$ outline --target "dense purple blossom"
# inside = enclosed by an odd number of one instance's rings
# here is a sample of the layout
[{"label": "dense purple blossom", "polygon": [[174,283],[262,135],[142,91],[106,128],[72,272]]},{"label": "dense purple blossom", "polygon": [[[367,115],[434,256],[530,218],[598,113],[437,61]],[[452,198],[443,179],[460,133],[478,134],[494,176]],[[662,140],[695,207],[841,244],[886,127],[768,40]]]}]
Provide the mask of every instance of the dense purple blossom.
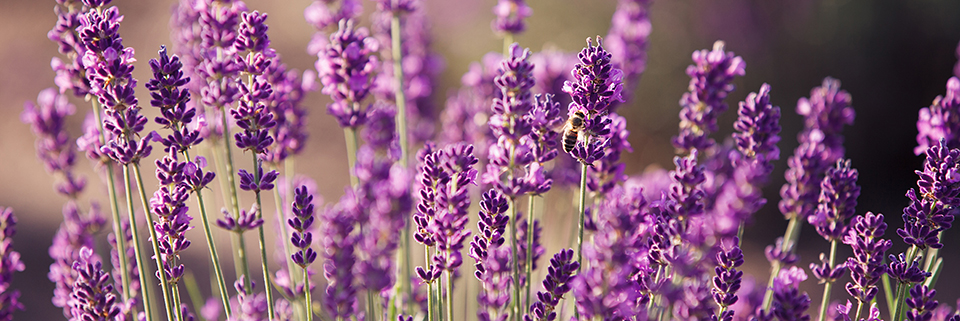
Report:
[{"label": "dense purple blossom", "polygon": [[924,281],[924,280],[932,275],[931,273],[923,270],[920,266],[922,257],[917,257],[911,262],[906,262],[905,255],[902,253],[898,255],[892,254],[888,256],[890,262],[886,271],[889,276],[903,284],[916,284]]},{"label": "dense purple blossom", "polygon": [[70,139],[65,127],[66,117],[74,113],[75,107],[67,101],[67,97],[59,94],[51,87],[39,93],[36,105],[29,101],[25,103],[24,110],[21,116],[21,121],[30,125],[33,132],[37,137],[35,144],[38,158],[43,162],[47,171],[59,177],[62,181],[55,184],[55,188],[60,194],[72,198],[76,198],[78,193],[85,187],[85,179],[74,174],[73,169],[76,163],[75,146],[71,144]]},{"label": "dense purple blossom", "polygon": [[885,252],[892,246],[892,242],[882,238],[887,226],[883,221],[884,215],[867,212],[865,216],[855,216],[847,234],[843,236],[842,242],[853,247],[853,256],[848,259],[846,265],[850,272],[853,281],[846,283],[846,289],[849,294],[864,303],[874,298],[878,292],[876,284],[886,271],[883,261]]},{"label": "dense purple blossom", "polygon": [[264,222],[263,218],[259,218],[259,208],[254,204],[249,211],[241,210],[237,217],[234,217],[225,210],[222,211],[224,217],[216,222],[217,226],[229,231],[242,235],[245,231],[255,229],[261,226]]},{"label": "dense purple blossom", "polygon": [[356,197],[352,190],[347,189],[346,193],[334,207],[325,211],[320,218],[320,244],[326,250],[322,253],[324,258],[324,275],[328,282],[323,301],[326,310],[335,318],[346,318],[360,312],[358,306],[356,282],[358,278],[354,273],[354,269],[357,259],[355,246],[358,239],[358,234],[354,230],[358,215]]},{"label": "dense purple blossom", "polygon": [[755,159],[764,164],[765,170],[772,172],[772,168],[765,168],[772,166],[772,162],[779,159],[780,151],[776,144],[780,141],[779,133],[781,129],[779,122],[781,114],[780,108],[770,103],[770,88],[769,84],[763,84],[757,93],[750,93],[744,101],[739,104],[738,117],[734,125],[736,132],[732,135],[739,151],[748,159]]},{"label": "dense purple blossom", "polygon": [[912,189],[908,191],[906,195],[912,202],[903,210],[904,227],[897,230],[897,234],[903,238],[905,243],[918,246],[922,249],[929,247],[936,248],[942,247],[938,233],[951,227],[954,219],[953,209],[960,204],[960,181],[957,174],[960,170],[960,149],[949,149],[946,139],[941,139],[938,145],[934,145],[926,150],[926,158],[923,171],[916,171],[918,177],[919,194]]},{"label": "dense purple blossom", "polygon": [[604,203],[598,211],[596,223],[597,229],[593,236],[593,242],[583,245],[583,264],[580,273],[571,283],[573,293],[577,301],[577,308],[582,318],[600,317],[606,320],[622,318],[644,312],[637,303],[640,298],[640,293],[637,282],[632,279],[637,272],[636,260],[643,256],[640,239],[649,229],[647,202],[642,195],[642,191],[638,186],[616,187],[610,201]]},{"label": "dense purple blossom", "polygon": [[164,147],[164,151],[168,153],[181,153],[198,144],[203,140],[198,129],[187,126],[193,121],[197,114],[192,104],[188,105],[191,96],[186,87],[191,78],[184,76],[183,66],[178,56],[168,56],[166,47],[161,47],[159,54],[159,59],[151,59],[149,63],[154,77],[146,84],[146,88],[151,91],[151,105],[160,109],[160,117],[155,118],[155,122],[166,128],[170,129],[172,133],[165,137],[155,137]]},{"label": "dense purple blossom", "polygon": [[570,73],[574,79],[564,83],[563,91],[571,95],[575,107],[571,107],[571,115],[574,109],[585,112],[588,116],[585,127],[589,129],[595,129],[589,124],[593,116],[607,114],[609,106],[616,102],[622,102],[621,94],[623,89],[622,77],[624,73],[619,69],[615,68],[611,61],[612,57],[610,53],[603,48],[601,40],[598,36],[596,47],[589,38],[586,46],[578,55],[579,62]]},{"label": "dense purple blossom", "polygon": [[910,310],[906,312],[906,320],[913,321],[926,321],[932,319],[933,312],[940,303],[932,298],[936,295],[936,291],[925,285],[917,285],[909,290],[909,297],[906,298],[906,306],[910,308]]},{"label": "dense purple blossom", "polygon": [[54,81],[62,95],[71,90],[76,97],[83,97],[89,93],[90,85],[86,75],[83,58],[86,49],[80,39],[77,29],[80,25],[79,17],[83,14],[84,6],[77,0],[68,0],[64,1],[57,1],[57,6],[53,9],[57,15],[57,22],[47,34],[47,38],[58,44],[58,51],[66,56],[66,60],[55,56],[51,62],[51,67],[56,74]]},{"label": "dense purple blossom", "polygon": [[593,193],[595,198],[601,200],[610,192],[613,187],[626,181],[627,176],[624,172],[626,166],[620,160],[622,152],[633,152],[632,147],[628,140],[629,132],[626,128],[626,118],[614,113],[607,116],[610,123],[607,129],[610,131],[602,137],[606,142],[604,148],[604,154],[588,168],[590,175],[588,175],[587,188]]},{"label": "dense purple blossom", "polygon": [[311,55],[315,55],[323,51],[329,42],[329,35],[333,28],[337,27],[339,21],[352,19],[358,17],[363,11],[362,2],[357,0],[314,0],[304,11],[304,18],[316,31],[307,46],[307,52]]},{"label": "dense purple blossom", "polygon": [[533,91],[537,93],[553,95],[553,100],[558,103],[564,108],[569,105],[570,101],[568,96],[563,94],[563,85],[565,81],[571,80],[572,76],[570,72],[579,61],[575,53],[564,52],[555,47],[548,46],[540,51],[532,54],[530,60],[534,66],[533,75],[535,79],[535,84]]},{"label": "dense purple blossom", "polygon": [[341,20],[338,31],[330,36],[330,42],[323,51],[319,53],[316,67],[322,86],[321,92],[331,96],[333,102],[327,106],[328,113],[336,118],[341,127],[348,127],[355,128],[364,124],[370,107],[364,101],[372,89],[374,84],[375,71],[379,68],[379,61],[375,54],[379,48],[378,42],[373,38],[368,36],[367,28],[355,27],[353,20]]},{"label": "dense purple blossom", "polygon": [[307,92],[315,90],[317,86],[314,71],[308,70],[301,74],[298,70],[288,69],[286,65],[280,62],[278,56],[267,68],[264,76],[272,86],[272,94],[267,100],[268,109],[273,114],[276,125],[270,129],[270,134],[274,139],[274,143],[267,153],[263,156],[266,161],[277,164],[289,157],[299,154],[305,146],[308,135],[306,124],[308,112],[301,104]]},{"label": "dense purple blossom", "polygon": [[12,288],[10,282],[12,281],[14,272],[21,272],[26,268],[20,258],[20,253],[13,250],[13,238],[16,233],[16,228],[17,220],[11,208],[0,207],[0,320],[6,321],[13,320],[13,313],[18,310],[23,310],[24,306],[19,301],[20,291]]},{"label": "dense purple blossom", "polygon": [[482,320],[504,320],[508,317],[504,309],[510,301],[509,289],[513,283],[510,275],[512,271],[509,261],[511,257],[510,248],[501,246],[505,242],[504,233],[510,218],[503,214],[508,210],[508,200],[495,189],[491,189],[481,195],[478,228],[478,233],[470,244],[470,255],[475,261],[475,277],[480,281],[482,288],[477,297],[478,303],[477,315]]},{"label": "dense purple blossom", "polygon": [[960,80],[959,75],[950,78],[947,82],[945,95],[936,97],[931,105],[928,107],[920,109],[917,124],[918,133],[916,138],[918,145],[914,150],[915,154],[920,155],[926,151],[926,149],[937,144],[940,139],[946,139],[949,147],[954,148],[960,147]]},{"label": "dense purple blossom", "polygon": [[718,130],[717,117],[729,107],[723,101],[730,92],[735,88],[732,82],[735,76],[741,76],[745,74],[745,64],[742,58],[724,50],[724,44],[721,40],[714,44],[713,50],[700,50],[693,53],[692,58],[695,64],[688,66],[686,72],[691,78],[687,92],[681,97],[680,104],[683,108],[680,113],[680,134],[673,138],[673,145],[684,154],[690,153],[694,149],[705,151],[716,143],[708,135]]},{"label": "dense purple blossom", "polygon": [[182,172],[185,167],[185,163],[179,163],[175,156],[168,155],[157,161],[157,177],[161,182],[161,186],[154,194],[150,201],[150,208],[152,213],[157,216],[154,226],[158,240],[157,244],[160,250],[158,254],[163,262],[164,273],[162,275],[164,281],[176,284],[183,274],[185,269],[183,264],[179,263],[180,253],[188,248],[191,243],[186,237],[186,231],[193,229],[189,222],[193,219],[188,213],[189,208],[185,203],[189,197],[192,188],[184,182],[185,178]]},{"label": "dense purple blossom", "polygon": [[718,252],[716,257],[717,263],[715,270],[716,276],[712,278],[714,287],[713,292],[713,299],[720,308],[720,313],[714,315],[715,320],[732,320],[734,311],[727,309],[738,301],[737,291],[740,289],[743,272],[737,269],[744,263],[743,254],[739,246],[739,239],[735,237],[731,242],[732,246],[727,250],[722,250]]},{"label": "dense purple blossom", "polygon": [[79,253],[78,260],[73,263],[73,269],[78,274],[70,296],[70,301],[72,320],[106,320],[123,319],[117,297],[113,292],[114,288],[110,282],[110,275],[104,271],[98,257],[93,254],[93,250],[88,247],[82,247]]},{"label": "dense purple blossom", "polygon": [[[80,249],[84,247],[92,248],[94,244],[94,234],[100,230],[106,224],[105,219],[96,206],[91,206],[89,213],[83,213],[75,202],[71,201],[64,205],[63,212],[64,219],[54,237],[53,242],[48,251],[49,255],[54,261],[49,268],[48,279],[56,284],[52,301],[55,306],[63,308],[65,316],[70,317],[70,292],[77,277],[72,268],[74,262],[79,260]],[[100,261],[94,253],[90,260]]]},{"label": "dense purple blossom", "polygon": [[565,294],[570,290],[570,283],[580,266],[573,258],[574,252],[572,249],[563,249],[551,258],[547,276],[542,283],[545,290],[537,293],[538,302],[534,303],[530,308],[530,314],[524,316],[524,321],[543,320],[551,321],[556,319],[557,313],[554,311]]},{"label": "dense purple blossom", "polygon": [[250,291],[244,287],[246,276],[242,274],[234,284],[237,294],[237,302],[239,305],[234,313],[227,321],[264,321],[269,320],[268,313],[268,303],[266,297],[263,293],[258,293],[252,292],[256,285],[251,281]]},{"label": "dense purple blossom", "polygon": [[356,173],[360,184],[357,189],[357,196],[361,207],[364,208],[361,220],[365,221],[363,233],[360,237],[358,248],[367,255],[359,262],[358,273],[366,276],[361,282],[364,287],[377,293],[388,290],[396,283],[395,276],[394,256],[399,246],[400,232],[406,225],[404,218],[408,216],[413,206],[413,201],[410,192],[411,174],[394,161],[377,159],[371,149],[365,146],[358,151]]},{"label": "dense purple blossom", "polygon": [[522,33],[525,29],[525,23],[524,19],[528,18],[532,13],[532,9],[526,4],[524,0],[498,0],[497,5],[492,9],[497,19],[492,22],[492,27],[494,31],[498,33],[515,34]]},{"label": "dense purple blossom", "polygon": [[860,187],[856,184],[858,176],[858,171],[852,168],[850,160],[837,160],[836,166],[828,169],[820,187],[821,192],[819,204],[814,214],[808,217],[808,222],[815,227],[818,233],[828,241],[838,240],[846,234],[847,220],[855,215],[857,200],[860,194]]},{"label": "dense purple blossom", "polygon": [[[652,29],[649,14],[651,0],[620,0],[612,17],[611,26],[605,39],[607,49],[611,52],[613,64],[624,72],[624,88],[623,95],[627,101],[631,93],[635,90],[646,67],[648,39]],[[619,106],[615,104],[612,109]]]},{"label": "dense purple blossom", "polygon": [[772,314],[781,320],[801,321],[810,320],[810,316],[804,312],[809,308],[811,300],[805,292],[800,292],[799,287],[800,283],[806,280],[807,276],[803,269],[796,267],[790,267],[789,269],[781,270],[780,273],[774,281]]},{"label": "dense purple blossom", "polygon": [[293,245],[300,250],[291,256],[292,260],[303,269],[317,258],[317,253],[311,248],[312,242],[312,238],[311,227],[314,221],[314,215],[313,195],[308,193],[306,186],[301,186],[295,190],[295,197],[292,206],[292,212],[294,217],[288,219],[287,223],[294,231],[290,240]]}]

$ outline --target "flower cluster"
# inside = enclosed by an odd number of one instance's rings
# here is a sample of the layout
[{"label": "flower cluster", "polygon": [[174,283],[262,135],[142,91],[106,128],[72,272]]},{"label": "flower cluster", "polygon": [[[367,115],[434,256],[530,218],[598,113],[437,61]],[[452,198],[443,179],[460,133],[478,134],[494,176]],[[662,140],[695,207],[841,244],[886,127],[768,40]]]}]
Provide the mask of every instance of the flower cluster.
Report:
[{"label": "flower cluster", "polygon": [[652,1],[648,0],[619,0],[615,11],[612,17],[611,25],[605,42],[612,55],[612,61],[617,68],[623,70],[624,86],[623,96],[628,99],[631,92],[637,87],[641,75],[646,67],[648,39],[652,29],[649,8]]},{"label": "flower cluster", "polygon": [[57,24],[47,33],[47,37],[58,45],[59,52],[67,56],[65,60],[55,56],[51,62],[51,66],[56,74],[54,81],[59,88],[61,94],[72,91],[75,96],[82,97],[88,94],[90,90],[90,83],[86,76],[86,69],[84,65],[83,57],[86,50],[79,37],[78,28],[80,24],[79,18],[83,14],[84,6],[79,0],[58,0],[55,9],[57,16]]},{"label": "flower cluster", "polygon": [[715,287],[713,291],[713,298],[716,303],[720,307],[720,311],[714,315],[713,319],[729,321],[733,319],[734,311],[727,309],[739,300],[737,293],[741,287],[743,272],[737,269],[744,263],[742,250],[738,247],[739,242],[739,238],[733,238],[732,245],[728,250],[722,250],[717,253],[716,259],[718,263],[715,269],[716,276],[712,279]]},{"label": "flower cluster", "polygon": [[735,76],[741,76],[745,74],[745,64],[742,58],[724,50],[724,45],[723,41],[717,41],[711,51],[705,50],[695,51],[692,56],[695,65],[688,66],[686,72],[691,78],[688,88],[689,91],[682,96],[680,103],[683,108],[680,113],[680,134],[673,138],[673,145],[685,155],[695,149],[705,151],[716,143],[708,135],[718,130],[717,119],[720,113],[724,112],[728,107],[723,101],[730,92],[735,88],[732,82]]},{"label": "flower cluster", "polygon": [[846,232],[846,221],[854,216],[858,198],[860,194],[860,188],[856,183],[858,176],[858,171],[850,167],[850,160],[837,160],[836,166],[828,169],[820,187],[821,191],[819,204],[815,213],[808,217],[808,221],[816,228],[818,233],[828,241],[839,240]]},{"label": "flower cluster", "polygon": [[341,127],[357,128],[365,124],[370,105],[364,106],[364,101],[373,88],[375,76],[374,72],[379,68],[379,61],[375,54],[379,48],[378,42],[373,38],[368,36],[367,28],[355,27],[353,20],[340,20],[338,31],[330,36],[330,42],[324,50],[319,53],[316,67],[322,86],[321,92],[332,97],[333,102],[327,106],[327,111],[337,119]]},{"label": "flower cluster", "polygon": [[947,140],[949,148],[960,148],[960,80],[959,76],[949,78],[947,82],[945,95],[936,97],[930,107],[920,109],[917,124],[918,133],[916,138],[918,145],[914,150],[915,154],[919,155],[925,152],[928,148],[937,144],[941,138]]},{"label": "flower cluster", "polygon": [[317,258],[317,253],[310,247],[312,243],[312,238],[311,227],[314,221],[314,206],[312,202],[313,196],[308,193],[306,186],[302,186],[296,189],[292,212],[295,217],[288,219],[287,224],[295,230],[289,241],[300,250],[290,257],[295,263],[303,268],[312,263]]},{"label": "flower cluster", "polygon": [[918,181],[919,195],[912,189],[908,191],[906,195],[912,202],[903,210],[904,227],[897,230],[898,235],[902,237],[907,244],[917,246],[923,249],[928,247],[939,248],[943,246],[940,242],[939,232],[951,228],[954,217],[952,210],[960,204],[960,181],[957,174],[960,169],[960,149],[949,149],[946,139],[941,139],[940,143],[927,149],[923,171],[916,171],[920,178]]},{"label": "flower cluster", "polygon": [[189,127],[188,124],[192,123],[197,114],[196,108],[188,104],[191,98],[190,92],[185,88],[191,79],[183,73],[183,65],[178,56],[168,56],[166,47],[161,47],[159,54],[159,59],[151,59],[149,63],[154,77],[146,84],[146,88],[151,91],[151,105],[160,109],[160,117],[155,118],[156,123],[172,131],[169,136],[156,138],[164,147],[164,151],[171,154],[182,153],[203,141],[199,129]]},{"label": "flower cluster", "polygon": [[882,238],[887,226],[883,221],[884,215],[867,212],[866,215],[854,217],[848,234],[844,235],[842,241],[853,248],[854,255],[847,260],[846,266],[849,270],[853,281],[846,284],[846,288],[848,293],[863,303],[868,302],[874,298],[878,292],[877,283],[886,270],[883,264],[884,253],[892,246],[892,242]]},{"label": "flower cluster", "polygon": [[570,291],[570,282],[580,268],[580,264],[574,260],[574,251],[571,249],[563,249],[551,258],[547,276],[542,283],[544,290],[537,293],[538,302],[534,303],[530,308],[531,313],[524,316],[524,321],[543,320],[551,321],[556,319],[557,313],[555,310],[563,296]]},{"label": "flower cluster", "polygon": [[61,194],[70,198],[76,198],[85,186],[85,180],[72,172],[76,162],[75,148],[69,143],[70,138],[65,129],[66,118],[74,113],[75,107],[67,101],[67,97],[59,94],[51,87],[40,92],[37,98],[37,103],[26,101],[20,121],[31,125],[31,129],[37,137],[36,145],[37,155],[45,166],[48,172],[55,173],[64,180],[56,184],[55,189]]},{"label": "flower cluster", "polygon": [[509,275],[512,270],[509,264],[510,252],[509,248],[500,246],[505,242],[504,236],[509,219],[504,213],[508,210],[508,200],[495,189],[491,189],[481,195],[478,228],[479,232],[470,244],[470,256],[476,261],[475,265],[476,271],[474,275],[481,282],[482,288],[478,295],[479,306],[477,312],[478,317],[482,320],[500,320],[507,316],[502,314],[504,308],[510,300],[509,290],[512,280]]},{"label": "flower cluster", "polygon": [[780,273],[774,281],[773,289],[774,297],[773,305],[770,312],[776,317],[782,320],[798,320],[805,321],[811,318],[805,311],[809,308],[811,300],[805,292],[800,292],[799,287],[800,283],[806,280],[807,276],[803,269],[796,267],[792,267],[789,269],[780,271]]},{"label": "flower cluster", "polygon": [[611,134],[610,123],[613,121],[606,117],[610,108],[614,103],[623,101],[621,94],[623,87],[622,78],[623,74],[621,70],[615,68],[611,62],[611,54],[603,48],[601,40],[598,36],[596,47],[589,38],[586,46],[578,55],[579,61],[571,72],[573,80],[564,82],[563,91],[571,96],[572,103],[568,112],[568,117],[576,117],[583,114],[582,136],[586,139],[577,138],[576,146],[571,152],[571,156],[585,164],[591,164],[605,155],[608,141],[601,138]]},{"label": "flower cluster", "polygon": [[184,266],[178,262],[180,252],[187,249],[191,243],[186,237],[186,231],[193,228],[190,224],[192,218],[188,213],[189,208],[185,203],[189,198],[191,190],[189,186],[185,181],[185,168],[188,162],[178,162],[176,157],[168,155],[156,162],[157,166],[157,177],[161,185],[150,200],[150,211],[159,218],[154,223],[153,227],[157,234],[160,253],[158,254],[163,262],[164,273],[161,275],[163,280],[172,284],[177,283],[184,273]]},{"label": "flower cluster", "polygon": [[525,29],[525,19],[532,14],[532,9],[526,4],[524,0],[499,0],[493,11],[497,18],[492,24],[493,30],[498,33],[509,34],[517,34],[522,33]]},{"label": "flower cluster", "polygon": [[18,310],[23,310],[24,306],[19,301],[20,291],[11,288],[11,283],[14,272],[22,272],[25,267],[23,263],[20,259],[20,253],[13,250],[13,238],[16,233],[16,228],[17,220],[12,209],[8,208],[0,207],[0,320],[13,320],[13,313]]},{"label": "flower cluster", "polygon": [[78,260],[74,262],[73,267],[77,275],[70,298],[72,320],[95,320],[114,319],[120,316],[121,309],[118,305],[118,299],[113,292],[113,285],[109,283],[110,275],[102,269],[102,265],[91,248],[85,247],[80,249]]},{"label": "flower cluster", "polygon": [[353,271],[357,259],[355,245],[359,236],[353,231],[357,222],[358,211],[355,194],[348,188],[345,194],[337,205],[327,210],[320,217],[321,221],[320,242],[322,247],[327,250],[323,251],[324,261],[324,275],[328,282],[325,292],[324,305],[333,318],[345,318],[354,315],[358,312],[355,282],[357,278]]},{"label": "flower cluster", "polygon": [[304,17],[307,22],[317,30],[314,34],[307,46],[307,52],[312,55],[320,53],[327,46],[329,39],[329,29],[336,27],[339,21],[352,19],[360,15],[363,10],[361,1],[355,0],[314,0],[304,11]]}]

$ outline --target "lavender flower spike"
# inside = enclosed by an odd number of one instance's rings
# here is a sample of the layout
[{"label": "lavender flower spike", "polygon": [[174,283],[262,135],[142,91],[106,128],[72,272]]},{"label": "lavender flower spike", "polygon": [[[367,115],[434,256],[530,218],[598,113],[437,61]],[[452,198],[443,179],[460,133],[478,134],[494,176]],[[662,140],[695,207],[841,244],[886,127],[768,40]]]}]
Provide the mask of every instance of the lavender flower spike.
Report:
[{"label": "lavender flower spike", "polygon": [[25,267],[23,263],[20,259],[20,254],[12,249],[13,239],[16,233],[16,226],[17,220],[11,208],[0,207],[0,321],[6,321],[13,320],[13,313],[18,310],[24,310],[23,306],[18,300],[21,291],[11,288],[10,283],[13,277],[13,272],[22,272]]},{"label": "lavender flower spike", "polygon": [[552,258],[548,270],[548,274],[543,282],[544,290],[537,293],[538,302],[534,303],[530,308],[531,315],[529,314],[524,316],[524,321],[543,320],[551,321],[556,319],[557,313],[554,311],[563,297],[570,289],[570,283],[580,266],[578,262],[573,261],[574,253],[572,249],[563,249]]},{"label": "lavender flower spike", "polygon": [[846,266],[850,271],[853,282],[846,283],[846,290],[852,296],[858,299],[861,303],[865,303],[873,299],[878,292],[877,283],[886,270],[883,264],[884,253],[892,246],[892,241],[881,238],[887,226],[883,221],[884,215],[867,212],[865,216],[858,216],[854,218],[849,231],[842,239],[843,243],[849,245],[853,248],[854,255],[847,260]]},{"label": "lavender flower spike", "polygon": [[337,320],[343,320],[362,312],[358,311],[357,289],[355,284],[356,278],[353,271],[357,258],[355,252],[355,246],[358,236],[353,230],[357,220],[358,210],[355,196],[352,190],[348,189],[337,205],[327,211],[320,217],[323,228],[320,241],[324,249],[324,275],[328,282],[323,302],[327,311]]},{"label": "lavender flower spike", "polygon": [[582,115],[583,125],[575,147],[571,152],[572,156],[584,164],[591,164],[605,155],[608,141],[602,138],[611,133],[610,126],[612,121],[606,117],[610,108],[614,103],[623,101],[621,94],[623,88],[622,71],[613,67],[611,60],[611,54],[602,47],[602,40],[598,37],[596,47],[588,37],[588,44],[578,55],[579,62],[571,72],[574,80],[564,82],[563,91],[569,94],[573,101],[568,112],[568,117],[578,117]]},{"label": "lavender flower spike", "polygon": [[504,234],[510,218],[503,214],[508,210],[508,200],[495,189],[491,189],[481,195],[478,228],[479,232],[470,244],[470,256],[476,261],[475,265],[476,271],[474,275],[480,281],[482,288],[477,297],[478,303],[477,315],[480,320],[504,320],[507,316],[505,308],[511,300],[509,292],[512,281],[510,274],[512,270],[509,260],[511,255],[509,247],[501,247],[505,241]]},{"label": "lavender flower spike", "polygon": [[121,311],[117,303],[117,298],[113,291],[113,286],[109,283],[110,275],[103,270],[100,261],[93,256],[93,251],[87,247],[80,249],[79,260],[74,263],[73,268],[78,274],[71,296],[71,312],[74,320],[111,320],[117,318]]},{"label": "lavender flower spike", "polygon": [[606,38],[607,49],[612,53],[614,65],[623,70],[625,83],[623,95],[627,97],[634,91],[639,83],[640,77],[646,68],[648,38],[651,32],[651,24],[649,16],[649,8],[652,1],[648,0],[620,0],[612,17],[611,25]]},{"label": "lavender flower spike", "polygon": [[722,320],[729,321],[733,319],[734,311],[728,308],[738,301],[737,291],[740,289],[743,272],[737,269],[744,263],[743,254],[738,245],[740,240],[735,236],[731,242],[732,246],[729,250],[722,250],[717,253],[717,266],[715,269],[716,275],[713,279],[714,288],[713,293],[714,301],[720,306],[720,310],[714,316],[714,320]]},{"label": "lavender flower spike", "polygon": [[913,321],[926,321],[932,319],[934,310],[938,307],[939,303],[938,301],[933,299],[937,292],[925,285],[917,285],[909,290],[909,296],[905,303],[911,310],[906,312],[906,320]]},{"label": "lavender flower spike", "polygon": [[687,154],[693,149],[705,151],[716,143],[708,135],[718,130],[717,121],[719,114],[725,111],[728,107],[723,101],[730,92],[734,90],[733,77],[745,75],[745,64],[742,58],[724,50],[724,45],[723,41],[717,41],[711,51],[703,50],[695,51],[692,56],[695,65],[688,66],[686,72],[691,78],[687,92],[681,97],[680,104],[683,108],[680,113],[680,134],[673,138],[673,144],[683,154]]},{"label": "lavender flower spike", "polygon": [[846,232],[846,221],[855,215],[855,208],[857,204],[857,198],[860,194],[860,188],[856,183],[858,176],[858,171],[850,167],[850,160],[837,160],[836,166],[827,170],[826,175],[821,183],[820,202],[815,213],[808,217],[808,222],[816,228],[817,232],[829,242],[840,239]]},{"label": "lavender flower spike", "polygon": [[904,227],[896,231],[903,238],[905,243],[917,246],[921,249],[932,248],[938,249],[942,247],[938,234],[942,231],[950,228],[954,219],[952,211],[955,207],[960,206],[960,180],[957,175],[960,171],[960,149],[949,149],[947,139],[941,139],[938,145],[933,146],[926,151],[926,158],[923,171],[916,171],[920,179],[918,181],[919,195],[912,189],[907,192],[907,197],[911,200],[911,204],[905,208],[903,213]]},{"label": "lavender flower spike", "polygon": [[[920,109],[917,124],[918,133],[916,138],[918,145],[914,150],[915,154],[919,155],[925,152],[927,148],[936,145],[941,138],[946,139],[947,143],[950,148],[956,148],[960,147],[960,80],[958,75],[950,78],[947,82],[945,95],[936,97],[931,105],[928,107]],[[960,71],[960,63],[958,63],[957,71]]]},{"label": "lavender flower spike", "polygon": [[807,276],[803,269],[794,266],[787,270],[782,270],[778,276],[774,281],[774,302],[771,313],[781,320],[792,320],[805,321],[810,320],[810,316],[805,313],[810,304],[810,298],[805,292],[801,293],[799,289],[800,283],[806,280]]},{"label": "lavender flower spike", "polygon": [[369,106],[364,106],[364,101],[372,89],[375,76],[374,72],[378,69],[379,62],[375,55],[379,47],[378,41],[368,35],[367,29],[360,27],[354,27],[353,20],[341,20],[339,24],[339,30],[334,34],[330,36],[330,42],[326,48],[318,54],[318,59],[316,67],[322,86],[321,92],[332,97],[333,101],[327,108],[328,112],[337,119],[341,127],[357,128],[365,123]]},{"label": "lavender flower spike", "polygon": [[532,9],[526,4],[524,0],[499,0],[493,11],[497,18],[492,24],[492,27],[495,32],[503,34],[517,34],[522,33],[525,29],[525,19],[532,14]]}]

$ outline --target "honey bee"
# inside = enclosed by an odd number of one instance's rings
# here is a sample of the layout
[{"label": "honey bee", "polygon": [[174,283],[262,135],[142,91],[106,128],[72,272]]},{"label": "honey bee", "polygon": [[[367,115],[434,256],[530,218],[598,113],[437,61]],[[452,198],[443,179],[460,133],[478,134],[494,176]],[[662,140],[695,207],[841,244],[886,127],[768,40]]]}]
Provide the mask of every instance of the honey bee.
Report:
[{"label": "honey bee", "polygon": [[581,136],[585,133],[583,131],[585,114],[581,111],[576,111],[574,115],[570,116],[564,125],[562,132],[561,130],[563,150],[569,154],[575,147],[577,142],[581,140]]}]

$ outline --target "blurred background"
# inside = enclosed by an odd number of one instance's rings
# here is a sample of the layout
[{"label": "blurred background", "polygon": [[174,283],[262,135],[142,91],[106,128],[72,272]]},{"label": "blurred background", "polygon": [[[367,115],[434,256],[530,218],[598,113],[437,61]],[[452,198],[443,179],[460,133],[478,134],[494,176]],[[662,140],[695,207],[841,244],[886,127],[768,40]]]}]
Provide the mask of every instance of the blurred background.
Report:
[{"label": "blurred background", "polygon": [[[694,50],[711,48],[714,40],[724,40],[727,48],[746,60],[746,76],[736,79],[737,89],[727,98],[732,110],[750,91],[757,91],[763,82],[772,85],[772,103],[783,108],[781,159],[764,194],[769,201],[745,232],[746,271],[764,283],[769,272],[762,249],[783,233],[786,224],[776,207],[787,159],[793,151],[802,120],[794,111],[797,99],[805,96],[827,76],[838,78],[851,95],[857,115],[855,124],[845,130],[847,155],[859,171],[862,190],[857,213],[878,212],[887,215],[887,237],[894,240],[893,254],[905,248],[896,233],[902,208],[909,203],[903,194],[917,183],[913,170],[921,168],[922,158],[914,155],[917,111],[945,92],[946,81],[953,73],[960,36],[960,1],[830,0],[767,1],[763,0],[658,0],[651,7],[652,26],[647,67],[632,101],[619,110],[627,118],[634,152],[624,155],[628,174],[638,174],[651,167],[672,167],[673,150],[668,139],[677,133],[679,100],[689,80],[684,71]],[[60,318],[60,310],[49,303],[54,285],[45,277],[51,260],[46,253],[61,217],[62,198],[52,189],[54,181],[34,155],[34,137],[19,117],[25,101],[36,99],[37,92],[54,85],[49,59],[60,54],[46,35],[55,23],[54,1],[0,0],[0,151],[0,206],[13,207],[20,222],[13,248],[21,253],[28,270],[14,275],[13,288],[20,288],[27,310],[16,314],[17,319],[52,320]],[[434,98],[441,107],[448,93],[456,89],[470,62],[477,61],[488,51],[500,51],[503,43],[491,30],[493,0],[477,1],[425,0],[425,6],[432,24],[433,48],[447,61]],[[515,40],[535,51],[550,45],[572,53],[583,47],[585,38],[607,33],[617,1],[528,0],[534,15],[528,19],[528,30]],[[297,172],[317,179],[322,197],[331,202],[339,198],[348,181],[342,132],[325,110],[328,97],[312,91],[304,102],[311,109],[308,144],[297,164]],[[168,26],[173,0],[157,1],[114,0],[124,17],[120,31],[126,46],[136,48],[139,101],[146,103],[148,95],[142,85],[149,77],[148,59],[155,58],[160,45],[171,43]],[[314,30],[302,19],[309,0],[247,0],[248,8],[268,12],[272,45],[291,69],[312,69],[315,59],[304,50]],[[801,267],[806,268],[828,244],[806,225],[800,241]],[[106,204],[106,192],[86,158],[79,157],[78,168],[89,182],[83,198]],[[952,306],[960,292],[960,277],[947,272],[940,280],[937,299]],[[944,235],[946,272],[960,265],[960,233],[954,229]],[[90,106],[81,100],[72,99],[78,110],[67,127],[72,137],[81,134],[80,125]],[[190,250],[198,262],[206,263],[204,242],[196,228],[194,245]],[[736,114],[730,111],[720,118],[721,135],[729,135]],[[814,302],[811,313],[815,312],[822,289],[809,279],[806,288]],[[840,285],[833,298],[847,298]],[[547,246],[549,256],[563,244]],[[847,246],[841,246],[841,258],[849,254]],[[373,3],[365,1],[367,12],[373,10]],[[153,162],[143,165],[152,174]],[[144,108],[151,119],[157,112]],[[105,234],[99,237],[105,249]],[[360,23],[369,26],[368,16]]]}]

